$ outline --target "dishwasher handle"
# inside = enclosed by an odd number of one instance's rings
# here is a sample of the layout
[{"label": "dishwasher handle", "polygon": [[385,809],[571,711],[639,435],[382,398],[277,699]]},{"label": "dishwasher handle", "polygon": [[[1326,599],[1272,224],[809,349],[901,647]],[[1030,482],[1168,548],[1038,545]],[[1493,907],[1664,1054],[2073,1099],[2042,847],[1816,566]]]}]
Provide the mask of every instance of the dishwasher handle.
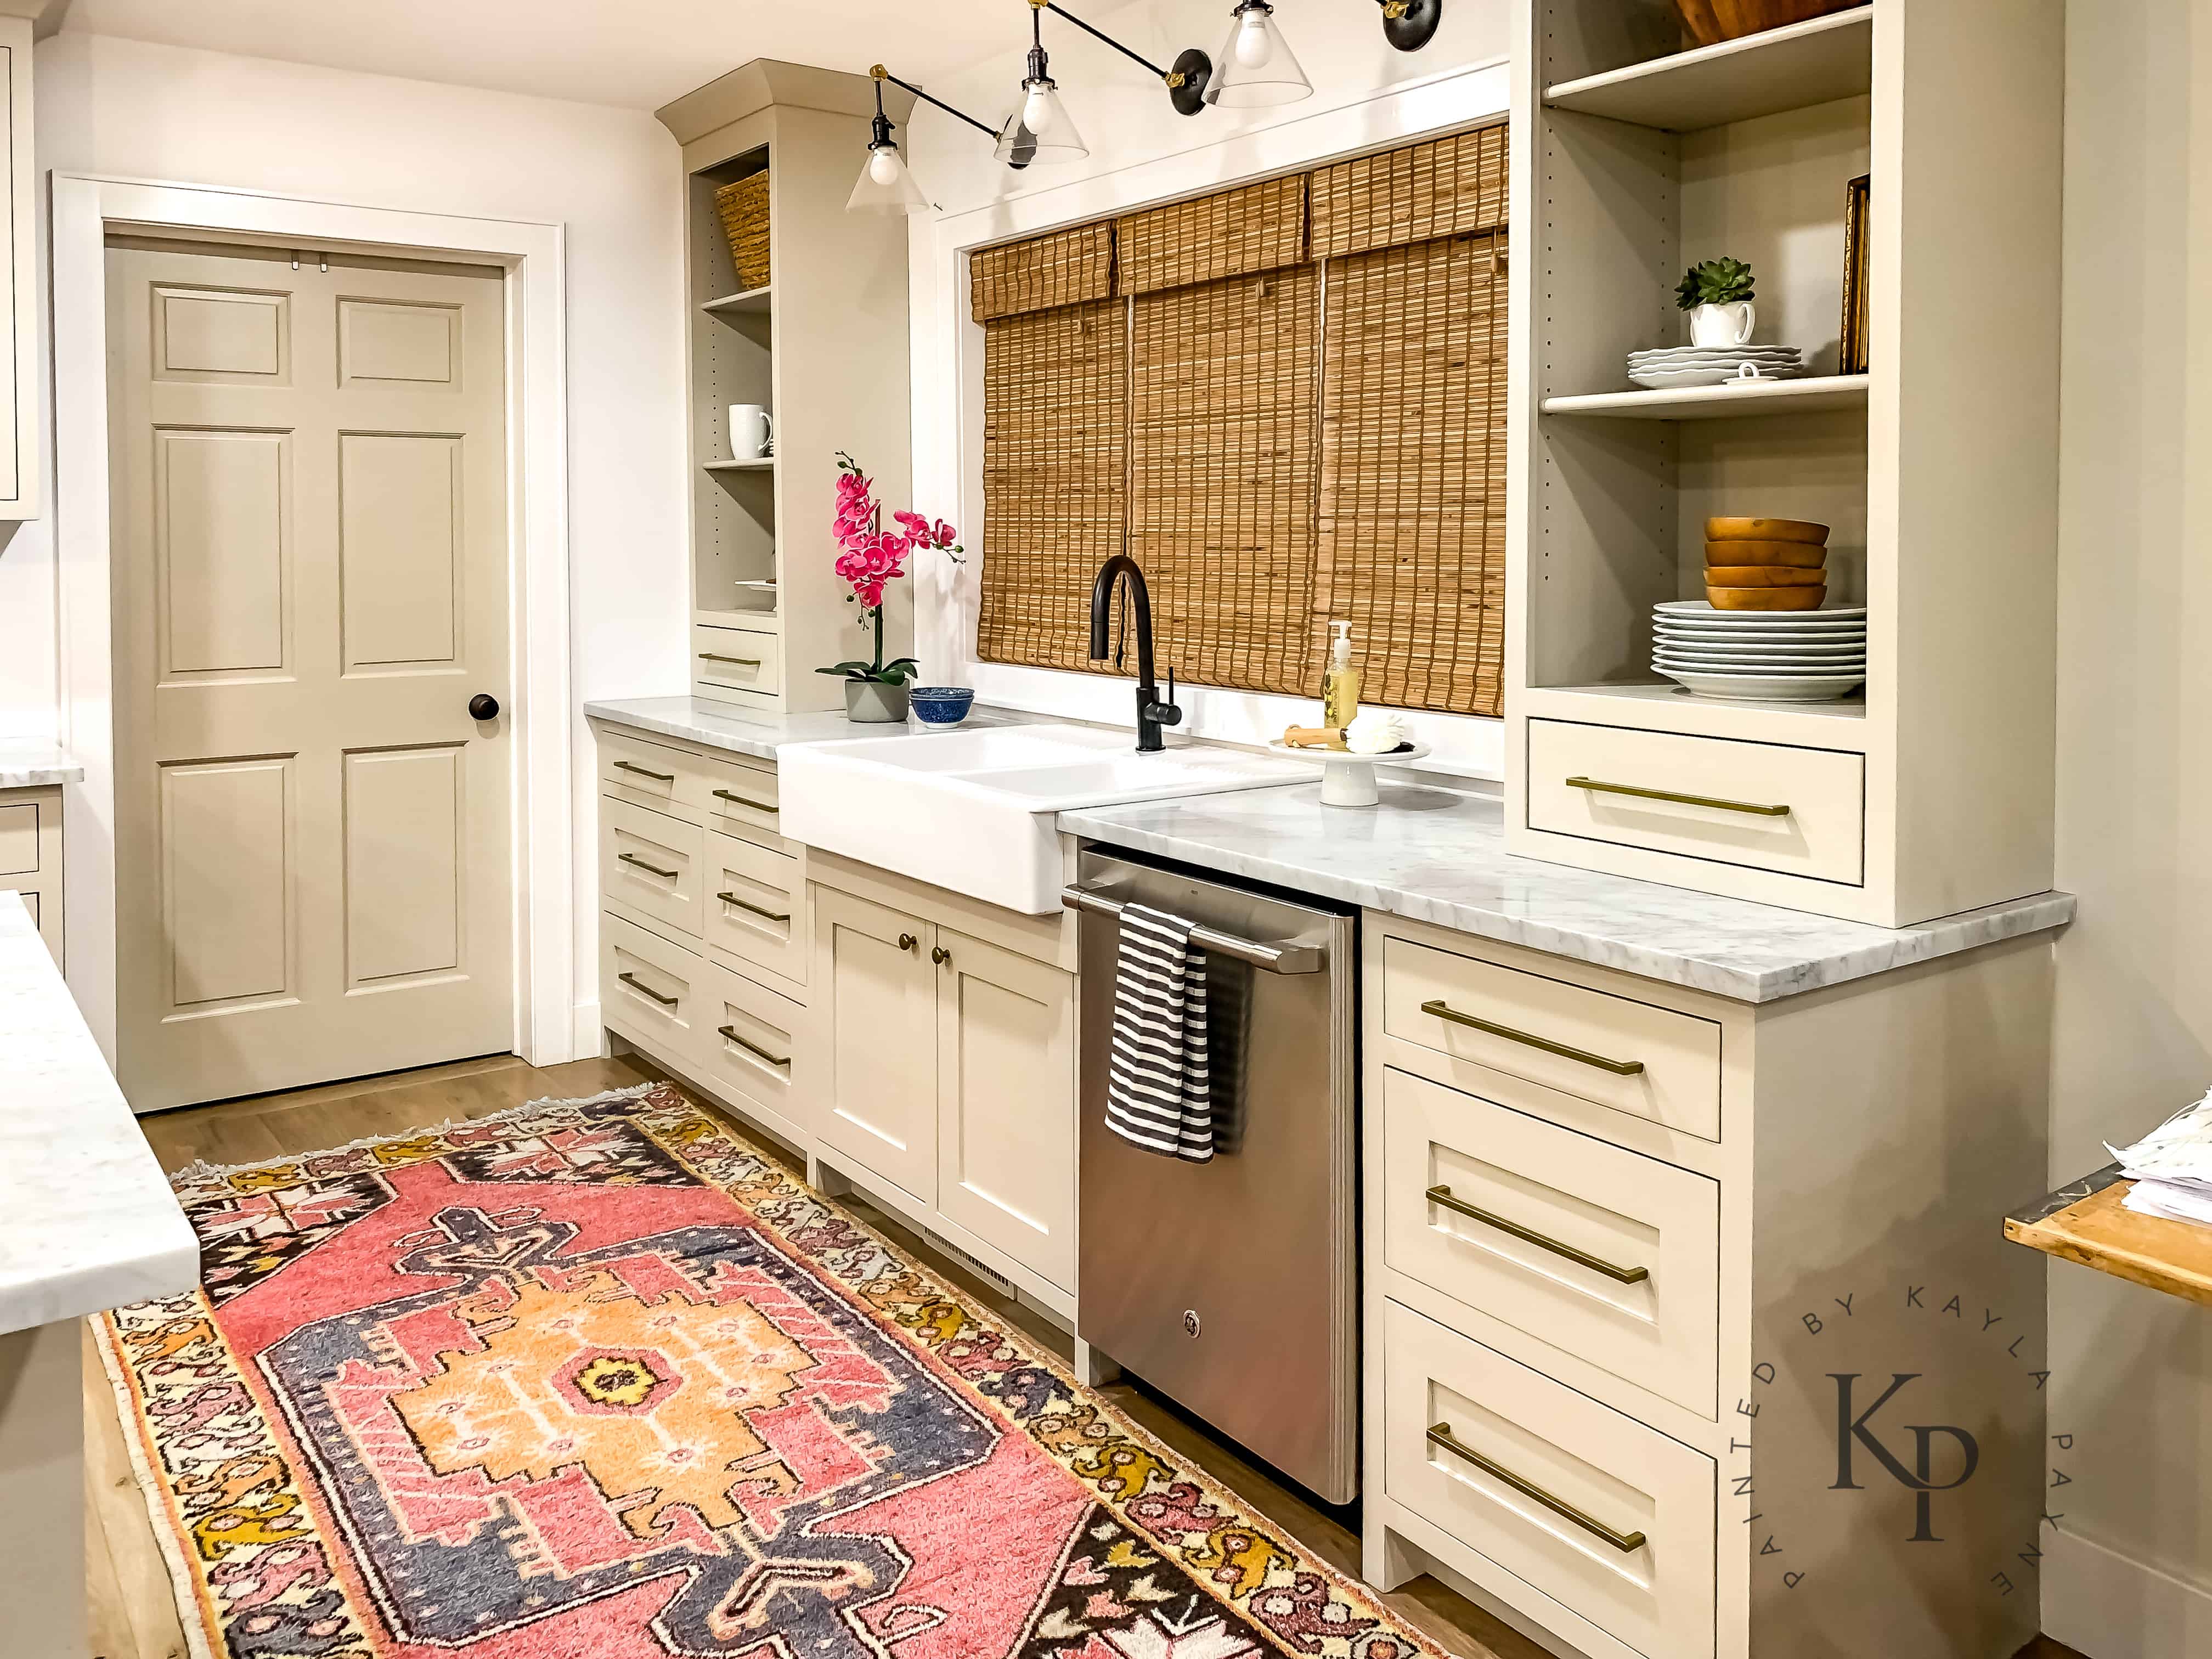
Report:
[{"label": "dishwasher handle", "polygon": [[[1191,942],[1207,952],[1231,957],[1267,972],[1288,975],[1320,972],[1327,964],[1327,950],[1322,946],[1281,941],[1252,941],[1201,925],[1192,927]],[[1066,908],[1103,916],[1119,917],[1124,904],[1108,895],[1109,883],[1091,883],[1064,887],[1061,902]]]}]

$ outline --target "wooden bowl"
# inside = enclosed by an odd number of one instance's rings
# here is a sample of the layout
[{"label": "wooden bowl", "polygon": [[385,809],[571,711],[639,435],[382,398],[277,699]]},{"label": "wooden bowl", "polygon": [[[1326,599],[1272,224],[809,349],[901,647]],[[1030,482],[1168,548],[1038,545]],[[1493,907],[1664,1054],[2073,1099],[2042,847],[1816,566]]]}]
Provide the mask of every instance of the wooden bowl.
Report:
[{"label": "wooden bowl", "polygon": [[1674,0],[1686,32],[1698,46],[1710,46],[1845,9],[1863,0]]},{"label": "wooden bowl", "polygon": [[1785,519],[1733,517],[1711,517],[1705,522],[1705,538],[1708,543],[1724,541],[1779,541],[1824,546],[1829,534],[1828,526]]},{"label": "wooden bowl", "polygon": [[1708,563],[1705,573],[1708,586],[1733,588],[1821,586],[1826,582],[1823,569],[1774,565],[1718,565]]},{"label": "wooden bowl", "polygon": [[1705,556],[1707,565],[1742,566],[1783,566],[1816,570],[1824,565],[1826,549],[1819,544],[1779,541],[1730,540],[1706,542]]},{"label": "wooden bowl", "polygon": [[1707,586],[1707,599],[1717,611],[1810,611],[1819,609],[1826,599],[1826,586],[1735,587]]}]

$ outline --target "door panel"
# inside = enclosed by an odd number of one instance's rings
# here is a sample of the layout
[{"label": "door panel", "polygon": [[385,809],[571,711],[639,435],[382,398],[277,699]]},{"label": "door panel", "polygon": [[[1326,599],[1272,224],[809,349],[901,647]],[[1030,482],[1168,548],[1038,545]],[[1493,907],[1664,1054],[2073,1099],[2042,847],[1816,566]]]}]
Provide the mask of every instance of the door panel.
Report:
[{"label": "door panel", "polygon": [[930,925],[913,916],[826,889],[817,890],[817,965],[826,981],[817,992],[828,1024],[826,1102],[820,1133],[823,1141],[925,1203],[934,1203],[937,1188],[937,1027]]},{"label": "door panel", "polygon": [[1075,1004],[1073,975],[968,936],[940,928],[933,957],[941,951],[938,992],[939,1208],[944,1214],[1072,1294],[1074,1289],[1075,1135]]},{"label": "door panel", "polygon": [[108,248],[117,811],[118,1073],[138,1111],[503,1050],[514,1041],[508,723],[471,721],[467,700],[482,690],[508,702],[504,292],[496,271],[331,257],[327,270],[280,252],[116,242]]}]

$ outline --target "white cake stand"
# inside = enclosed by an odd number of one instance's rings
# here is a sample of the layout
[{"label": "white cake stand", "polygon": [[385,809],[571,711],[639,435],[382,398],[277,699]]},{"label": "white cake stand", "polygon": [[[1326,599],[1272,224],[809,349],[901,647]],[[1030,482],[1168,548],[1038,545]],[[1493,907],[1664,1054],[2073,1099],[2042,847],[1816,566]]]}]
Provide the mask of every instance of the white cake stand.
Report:
[{"label": "white cake stand", "polygon": [[1317,763],[1322,767],[1322,804],[1337,806],[1371,806],[1378,804],[1379,795],[1374,768],[1378,764],[1401,764],[1417,760],[1431,754],[1430,745],[1419,744],[1389,754],[1365,755],[1343,750],[1297,747],[1276,741],[1267,745],[1271,751],[1295,759]]}]

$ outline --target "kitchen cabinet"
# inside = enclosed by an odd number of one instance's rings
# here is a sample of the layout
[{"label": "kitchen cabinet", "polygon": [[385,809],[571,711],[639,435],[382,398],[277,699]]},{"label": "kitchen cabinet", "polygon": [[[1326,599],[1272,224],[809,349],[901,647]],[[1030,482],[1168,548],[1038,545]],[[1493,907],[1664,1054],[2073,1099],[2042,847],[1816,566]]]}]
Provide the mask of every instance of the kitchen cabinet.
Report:
[{"label": "kitchen cabinet", "polygon": [[32,21],[22,17],[0,17],[0,94],[5,98],[6,155],[0,174],[8,195],[3,207],[12,250],[0,266],[0,305],[12,325],[0,340],[0,521],[29,520],[40,515],[36,361],[38,269],[35,254],[37,196],[33,161],[32,76],[33,52]]},{"label": "kitchen cabinet", "polygon": [[0,890],[18,892],[57,964],[64,963],[62,866],[63,792],[57,787],[0,789]]},{"label": "kitchen cabinet", "polygon": [[934,888],[817,853],[814,856],[813,1055],[819,1096],[817,1136],[831,1170],[1056,1310],[1072,1312],[1074,1267],[1076,1099],[1075,976],[1066,923],[1002,912]]}]

